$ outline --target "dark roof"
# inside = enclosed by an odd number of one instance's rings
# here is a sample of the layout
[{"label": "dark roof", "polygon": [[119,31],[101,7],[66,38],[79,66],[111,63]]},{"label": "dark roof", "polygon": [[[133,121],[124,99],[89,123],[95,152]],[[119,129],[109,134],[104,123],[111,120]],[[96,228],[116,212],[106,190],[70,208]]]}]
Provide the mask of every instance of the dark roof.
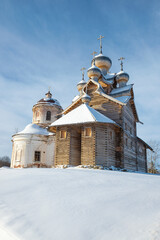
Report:
[{"label": "dark roof", "polygon": [[46,102],[55,103],[55,100],[51,98],[49,99],[45,99],[43,98],[39,100],[38,103],[42,102]]},{"label": "dark roof", "polygon": [[154,150],[145,142],[141,139],[142,138],[137,137],[138,141],[142,142],[146,147],[147,148],[151,150],[152,151]]}]

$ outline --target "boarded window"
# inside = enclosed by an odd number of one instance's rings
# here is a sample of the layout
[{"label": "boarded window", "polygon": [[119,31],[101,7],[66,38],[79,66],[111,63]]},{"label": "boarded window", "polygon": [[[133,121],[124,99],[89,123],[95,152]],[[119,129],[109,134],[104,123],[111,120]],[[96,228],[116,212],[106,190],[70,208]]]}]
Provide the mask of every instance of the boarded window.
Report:
[{"label": "boarded window", "polygon": [[67,135],[67,134],[66,130],[61,130],[60,133],[60,138],[65,139]]},{"label": "boarded window", "polygon": [[85,128],[85,136],[87,137],[91,137],[92,135],[92,131],[91,127],[87,127],[89,128]]},{"label": "boarded window", "polygon": [[49,111],[47,111],[46,116],[46,120],[50,121],[51,119],[51,112]]},{"label": "boarded window", "polygon": [[35,151],[35,156],[34,160],[37,162],[40,162],[41,152],[39,151]]},{"label": "boarded window", "polygon": [[127,123],[125,123],[125,130],[127,130]]}]

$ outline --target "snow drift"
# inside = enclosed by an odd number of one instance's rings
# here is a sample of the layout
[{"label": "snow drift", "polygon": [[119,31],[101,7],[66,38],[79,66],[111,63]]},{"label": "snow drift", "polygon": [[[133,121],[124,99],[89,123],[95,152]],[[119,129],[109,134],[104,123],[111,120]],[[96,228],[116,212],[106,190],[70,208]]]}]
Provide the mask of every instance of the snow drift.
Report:
[{"label": "snow drift", "polygon": [[108,239],[115,240],[125,240],[160,239],[160,176],[135,173],[129,173],[101,170],[77,169],[8,169],[2,168],[0,171],[0,240],[26,240],[30,239],[39,240],[69,240],[73,239],[80,240],[104,240]]}]

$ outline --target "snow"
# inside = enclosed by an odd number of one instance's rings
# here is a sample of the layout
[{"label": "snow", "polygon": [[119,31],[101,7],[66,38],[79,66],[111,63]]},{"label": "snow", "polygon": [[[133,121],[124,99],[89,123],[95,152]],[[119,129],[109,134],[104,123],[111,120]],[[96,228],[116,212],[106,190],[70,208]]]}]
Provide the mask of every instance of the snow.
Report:
[{"label": "snow", "polygon": [[86,83],[83,78],[77,85],[82,84],[86,84]]},{"label": "snow", "polygon": [[131,89],[133,86],[133,84],[129,84],[131,85],[125,85],[127,86],[117,88],[112,90],[110,94],[113,95],[113,94],[117,94],[131,90]]},{"label": "snow", "polygon": [[0,169],[0,184],[0,240],[26,240],[30,239],[39,240],[49,239],[64,240],[69,240],[73,239],[80,240],[104,240],[108,239],[115,240],[153,240],[160,239],[160,176],[148,175],[149,174],[130,173],[102,170],[96,170],[70,168],[66,169]]},{"label": "snow", "polygon": [[129,75],[123,71],[119,71],[121,72],[116,73],[116,75],[125,74]]},{"label": "snow", "polygon": [[73,102],[74,102],[80,98],[80,96],[78,95],[74,97],[72,101]]},{"label": "snow", "polygon": [[[37,104],[41,104],[52,105],[57,105],[61,107],[61,106],[58,100],[57,99],[49,98],[43,98],[44,101],[41,101],[41,100],[37,102]],[[50,102],[51,100],[55,102]]]},{"label": "snow", "polygon": [[96,69],[100,71],[101,73],[101,71],[96,65],[92,65],[87,71],[95,69],[96,71]]},{"label": "snow", "polygon": [[52,123],[50,126],[56,126],[72,124],[89,123],[96,122],[107,123],[111,123],[116,124],[115,122],[97,111],[86,104],[82,104],[75,109],[71,111],[65,115],[63,116],[59,119]]},{"label": "snow", "polygon": [[128,103],[128,101],[132,98],[129,96],[122,96],[118,97],[115,97],[115,99],[123,103]]},{"label": "snow", "polygon": [[24,129],[23,131],[17,133],[16,135],[19,134],[32,134],[45,135],[49,135],[49,132],[45,129],[35,124],[28,124]]},{"label": "snow", "polygon": [[96,54],[95,58],[105,56],[101,53],[97,55]]},{"label": "snow", "polygon": [[116,75],[115,73],[114,73],[107,73],[107,75],[103,77],[107,80],[113,79]]}]

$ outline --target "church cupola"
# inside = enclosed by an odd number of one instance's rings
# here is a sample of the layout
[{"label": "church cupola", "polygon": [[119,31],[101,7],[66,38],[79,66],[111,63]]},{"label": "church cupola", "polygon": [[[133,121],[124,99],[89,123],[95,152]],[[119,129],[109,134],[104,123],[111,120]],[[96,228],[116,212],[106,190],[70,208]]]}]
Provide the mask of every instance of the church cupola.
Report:
[{"label": "church cupola", "polygon": [[97,53],[95,52],[92,53],[93,57],[92,63],[93,62],[92,66],[88,69],[87,73],[89,78],[91,78],[96,81],[98,81],[98,80],[101,75],[101,71],[95,64],[95,56],[93,56]]},{"label": "church cupola", "polygon": [[45,94],[46,98],[44,99],[51,99],[52,97],[52,95],[50,91],[49,91]]},{"label": "church cupola", "polygon": [[90,100],[91,102],[91,97],[87,94],[85,92],[82,97],[82,102],[86,104],[89,104]]},{"label": "church cupola", "polygon": [[129,76],[128,73],[124,72],[123,69],[123,60],[126,59],[122,57],[119,59],[117,59],[121,61],[120,66],[121,64],[121,71],[120,72],[116,74],[116,80],[119,85],[119,87],[124,87],[129,80]]},{"label": "church cupola", "polygon": [[33,113],[33,118],[32,123],[37,124],[43,127],[46,127],[53,122],[58,119],[61,115],[62,110],[63,110],[60,104],[57,100],[52,98],[52,95],[50,91],[49,91],[45,94],[45,98],[40,99],[33,107],[32,109]]},{"label": "church cupola", "polygon": [[[102,52],[102,38],[104,38],[104,37],[100,35],[101,36],[97,39],[100,40],[100,54],[95,56],[94,61],[95,61],[95,65],[99,68],[100,68],[103,74],[103,75],[107,75],[107,73],[111,67],[112,66],[112,62],[110,58],[103,55]],[[94,64],[92,59],[92,65]]]},{"label": "church cupola", "polygon": [[82,91],[83,87],[87,84],[86,83],[84,79],[84,72],[85,68],[84,67],[81,69],[82,73],[82,80],[77,84],[77,88],[80,93],[80,95],[82,95]]}]

